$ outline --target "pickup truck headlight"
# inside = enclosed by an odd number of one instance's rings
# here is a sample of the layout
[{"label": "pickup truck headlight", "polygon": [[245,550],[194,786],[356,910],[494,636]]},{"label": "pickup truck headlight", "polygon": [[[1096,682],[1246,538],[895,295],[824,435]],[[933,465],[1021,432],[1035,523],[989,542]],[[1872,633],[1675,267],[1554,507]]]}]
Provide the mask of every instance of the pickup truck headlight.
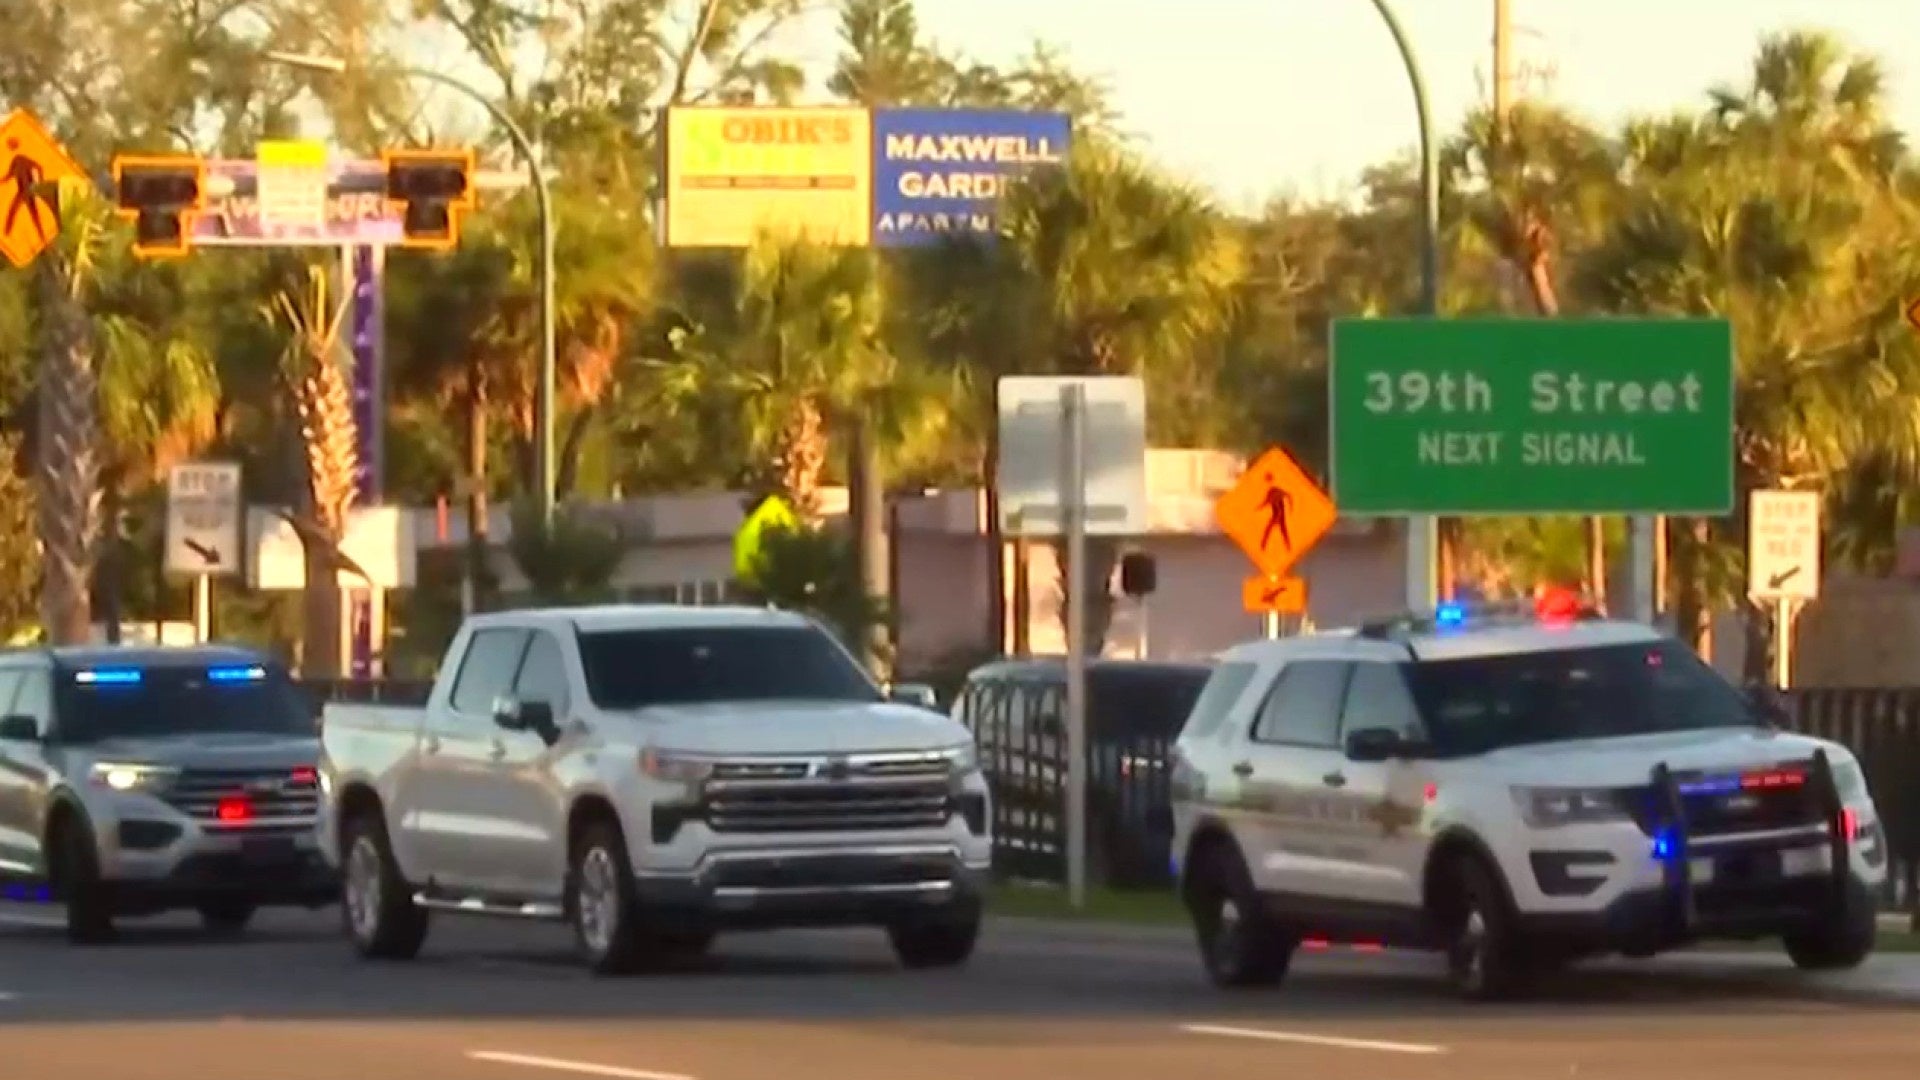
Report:
[{"label": "pickup truck headlight", "polygon": [[1512,794],[1523,818],[1530,827],[1549,828],[1567,825],[1621,821],[1630,818],[1625,802],[1618,790],[1607,788],[1562,787],[1527,787],[1517,786],[1512,788]]},{"label": "pickup truck headlight", "polygon": [[713,763],[709,760],[647,747],[640,754],[640,768],[645,775],[663,782],[693,785],[704,781],[712,773]]},{"label": "pickup truck headlight", "polygon": [[92,765],[89,774],[90,779],[94,784],[118,791],[148,790],[161,785],[179,773],[175,768],[148,764],[103,762]]},{"label": "pickup truck headlight", "polygon": [[950,772],[958,777],[964,777],[979,771],[979,757],[977,745],[971,741],[949,749],[943,752],[949,764]]}]

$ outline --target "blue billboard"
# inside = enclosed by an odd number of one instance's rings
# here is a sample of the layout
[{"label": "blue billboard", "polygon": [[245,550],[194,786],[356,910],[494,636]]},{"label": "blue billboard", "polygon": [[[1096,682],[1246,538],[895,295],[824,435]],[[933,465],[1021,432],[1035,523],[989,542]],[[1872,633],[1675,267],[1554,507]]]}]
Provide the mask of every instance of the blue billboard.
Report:
[{"label": "blue billboard", "polygon": [[1034,167],[1063,162],[1071,139],[1071,120],[1066,114],[992,110],[878,109],[872,114],[874,246],[907,247],[931,243],[948,234],[991,235],[995,230],[995,207],[1007,181]]}]

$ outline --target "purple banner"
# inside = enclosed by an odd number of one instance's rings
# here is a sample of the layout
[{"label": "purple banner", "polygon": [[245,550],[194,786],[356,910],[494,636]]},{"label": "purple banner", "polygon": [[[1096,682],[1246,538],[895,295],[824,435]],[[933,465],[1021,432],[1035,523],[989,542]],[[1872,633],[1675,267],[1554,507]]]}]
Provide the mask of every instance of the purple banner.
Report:
[{"label": "purple banner", "polygon": [[[347,328],[352,358],[351,393],[358,452],[357,494],[360,505],[378,505],[382,496],[382,418],[380,406],[383,322],[383,261],[379,251],[371,246],[354,246],[343,267],[352,292]],[[374,678],[375,634],[372,595],[366,590],[353,590],[349,595],[351,636],[350,669],[354,678]]]},{"label": "purple banner", "polygon": [[[242,159],[215,159],[205,162],[210,188],[221,177],[250,192],[246,194],[209,195],[206,206],[194,222],[193,243],[197,246],[344,246],[398,244],[404,236],[400,212],[389,205],[384,195],[385,165],[377,160],[332,162],[328,167],[330,191],[326,212],[327,224],[324,230],[306,226],[267,226],[262,223],[258,199],[251,192],[259,168],[255,161]],[[334,190],[343,186],[355,189],[348,191]]]}]

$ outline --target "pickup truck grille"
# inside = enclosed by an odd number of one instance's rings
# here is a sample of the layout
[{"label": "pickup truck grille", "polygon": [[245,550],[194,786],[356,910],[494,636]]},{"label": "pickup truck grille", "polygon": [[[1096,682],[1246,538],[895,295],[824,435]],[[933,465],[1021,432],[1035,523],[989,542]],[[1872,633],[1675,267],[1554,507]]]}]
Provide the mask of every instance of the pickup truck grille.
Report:
[{"label": "pickup truck grille", "polygon": [[[316,776],[312,770],[274,769],[187,769],[175,777],[161,795],[168,804],[199,821],[232,827],[281,823],[289,819],[310,820],[318,815],[319,795]],[[244,800],[247,816],[234,820],[222,820],[219,810],[223,801]]]},{"label": "pickup truck grille", "polygon": [[953,812],[948,760],[943,756],[914,754],[741,760],[716,763],[704,790],[701,815],[715,832],[763,833],[887,830],[941,827]]}]

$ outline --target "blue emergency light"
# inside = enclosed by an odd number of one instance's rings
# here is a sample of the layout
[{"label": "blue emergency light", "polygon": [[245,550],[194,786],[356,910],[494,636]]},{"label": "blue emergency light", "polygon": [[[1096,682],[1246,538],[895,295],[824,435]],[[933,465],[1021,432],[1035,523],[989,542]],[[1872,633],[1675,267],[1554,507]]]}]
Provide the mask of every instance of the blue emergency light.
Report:
[{"label": "blue emergency light", "polygon": [[1467,612],[1463,605],[1453,602],[1444,602],[1437,607],[1434,614],[1434,625],[1438,628],[1455,628],[1465,624],[1467,617]]},{"label": "blue emergency light", "polygon": [[87,685],[127,685],[140,683],[143,678],[142,672],[137,669],[92,669],[77,672],[74,676],[75,683]]},{"label": "blue emergency light", "polygon": [[263,666],[254,665],[239,667],[219,667],[208,669],[207,680],[212,683],[230,683],[262,681],[267,676]]}]

